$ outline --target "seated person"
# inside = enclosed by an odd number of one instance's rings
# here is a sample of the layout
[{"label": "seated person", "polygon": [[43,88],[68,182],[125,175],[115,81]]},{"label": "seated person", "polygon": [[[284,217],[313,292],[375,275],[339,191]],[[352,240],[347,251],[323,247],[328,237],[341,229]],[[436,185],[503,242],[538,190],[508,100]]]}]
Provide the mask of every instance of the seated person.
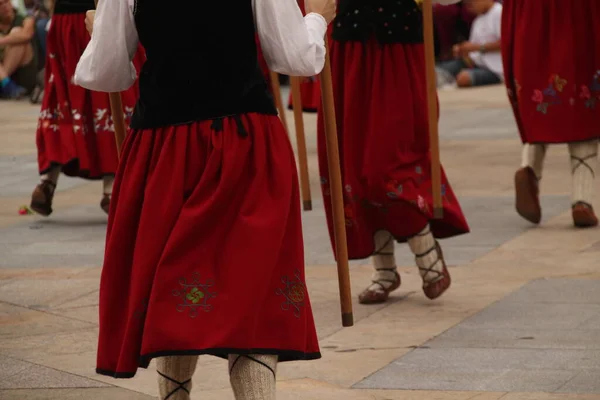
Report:
[{"label": "seated person", "polygon": [[469,41],[463,42],[454,46],[453,51],[455,59],[438,63],[437,67],[438,77],[438,86],[447,83],[449,79],[454,81],[458,87],[466,87],[486,85],[501,83],[503,79],[503,67],[501,55],[501,31],[502,5],[494,0],[464,0],[465,7],[476,16],[471,28]]},{"label": "seated person", "polygon": [[35,21],[33,17],[25,17],[15,11],[10,0],[0,0],[0,98],[18,99],[25,95],[36,86],[37,70],[37,54],[34,43],[35,35]]}]

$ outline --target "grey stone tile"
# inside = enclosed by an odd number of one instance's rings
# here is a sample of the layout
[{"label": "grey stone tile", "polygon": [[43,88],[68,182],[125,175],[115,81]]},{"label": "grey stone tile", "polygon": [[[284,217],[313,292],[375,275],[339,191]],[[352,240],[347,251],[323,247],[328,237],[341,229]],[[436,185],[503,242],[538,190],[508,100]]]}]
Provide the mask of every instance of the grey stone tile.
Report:
[{"label": "grey stone tile", "polygon": [[21,400],[25,399],[30,400],[106,400],[155,400],[156,397],[125,389],[114,387],[108,388],[89,388],[67,389],[34,389],[0,390],[0,399],[7,400]]},{"label": "grey stone tile", "polygon": [[517,327],[528,329],[556,329],[563,330],[579,326],[597,315],[600,311],[600,304],[553,304],[551,307],[543,303],[529,303],[499,302],[463,322],[460,326],[467,327],[475,327],[478,329],[509,329]]},{"label": "grey stone tile", "polygon": [[466,327],[459,325],[440,336],[426,345],[432,348],[506,348],[541,349],[589,349],[600,350],[600,329],[590,329],[584,330],[579,328],[571,329],[525,329],[515,328],[509,329]]},{"label": "grey stone tile", "polygon": [[535,281],[527,285],[401,358],[359,383],[355,387],[395,389],[464,390],[533,392],[600,393],[599,385],[600,379],[600,331],[598,327],[600,319],[600,310],[595,297],[600,285],[599,281],[555,279]]},{"label": "grey stone tile", "polygon": [[47,388],[74,388],[97,387],[108,387],[109,385],[101,382],[38,365],[30,364],[30,366],[16,374],[10,376],[0,380],[0,389],[24,389]]},{"label": "grey stone tile", "polygon": [[600,394],[600,369],[593,369],[580,372],[579,374],[562,386],[556,391],[560,393],[596,393]]},{"label": "grey stone tile", "polygon": [[[525,303],[588,304],[600,304],[600,281],[596,280],[562,279],[541,279],[530,283],[517,292],[507,298],[502,302]],[[573,310],[576,311],[576,306],[573,306]]]},{"label": "grey stone tile", "polygon": [[7,357],[0,355],[0,381],[4,380],[11,376],[18,374],[26,369],[30,367],[31,364],[26,362]]}]

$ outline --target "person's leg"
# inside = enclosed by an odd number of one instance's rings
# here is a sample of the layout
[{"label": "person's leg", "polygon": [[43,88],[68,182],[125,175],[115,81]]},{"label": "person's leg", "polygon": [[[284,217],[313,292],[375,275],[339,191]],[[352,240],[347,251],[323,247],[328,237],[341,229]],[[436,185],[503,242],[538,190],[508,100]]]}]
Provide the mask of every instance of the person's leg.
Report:
[{"label": "person's leg", "polygon": [[391,234],[386,231],[379,231],[374,235],[375,249],[373,257],[375,270],[371,278],[371,285],[359,295],[359,302],[362,304],[376,304],[384,302],[389,298],[389,294],[400,286],[401,282],[400,275],[398,274],[394,255],[394,240]]},{"label": "person's leg", "polygon": [[32,210],[43,216],[48,216],[53,212],[52,207],[53,198],[61,169],[59,166],[52,166],[46,173],[41,176],[41,181],[35,188],[32,194],[30,206]]},{"label": "person's leg", "polygon": [[276,369],[278,361],[278,357],[273,355],[232,355],[229,356],[229,365],[230,381],[234,394],[236,400],[276,400]]},{"label": "person's leg", "polygon": [[196,368],[198,356],[169,356],[156,359],[160,400],[189,400],[192,386],[192,378]]},{"label": "person's leg", "polygon": [[435,299],[439,297],[450,287],[451,279],[445,264],[441,248],[435,239],[431,231],[431,228],[428,223],[423,230],[413,237],[408,240],[408,244],[415,257],[416,263],[423,281],[423,290],[426,296],[430,299]]},{"label": "person's leg", "polygon": [[440,69],[446,72],[455,77],[465,68],[467,67],[466,63],[461,59],[456,59],[454,60],[444,61],[436,64],[436,69]]},{"label": "person's leg", "polygon": [[574,225],[578,227],[589,227],[598,225],[598,220],[593,210],[592,204],[594,199],[594,194],[595,188],[594,184],[596,171],[598,166],[598,140],[592,140],[583,142],[569,143],[569,150],[571,161],[572,177],[572,197],[573,217]]},{"label": "person's leg", "polygon": [[47,46],[46,48],[47,42],[46,44],[47,38],[47,32],[46,27],[48,23],[49,19],[47,18],[41,18],[36,21],[36,33],[42,52],[42,56],[45,60]]},{"label": "person's leg", "polygon": [[462,70],[456,77],[458,87],[486,86],[487,85],[497,84],[501,82],[501,80],[496,74],[489,70],[485,68],[475,67],[477,68],[466,69]]},{"label": "person's leg", "polygon": [[[22,96],[26,93],[26,90],[13,81],[11,77],[19,68],[26,65],[32,61],[34,55],[33,52],[33,47],[29,42],[28,44],[8,46],[5,48],[4,55],[2,62],[0,65],[0,85],[3,97],[18,98]],[[18,31],[23,28],[16,27],[10,32]]]},{"label": "person's leg", "polygon": [[100,205],[103,211],[108,214],[109,213],[110,203],[112,191],[114,180],[114,176],[103,176],[103,197],[101,201]]},{"label": "person's leg", "polygon": [[522,159],[521,168],[516,172],[515,177],[516,209],[519,215],[531,222],[537,224],[541,221],[541,208],[539,198],[539,182],[542,176],[543,164],[547,148],[545,144],[524,144],[522,154]]}]

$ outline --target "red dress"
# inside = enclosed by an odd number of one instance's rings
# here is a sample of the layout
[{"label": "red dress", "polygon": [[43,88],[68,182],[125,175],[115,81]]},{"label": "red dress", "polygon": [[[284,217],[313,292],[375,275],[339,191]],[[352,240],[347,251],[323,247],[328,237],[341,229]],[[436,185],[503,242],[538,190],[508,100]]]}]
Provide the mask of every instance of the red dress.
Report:
[{"label": "red dress", "polygon": [[503,13],[502,48],[506,84],[523,143],[560,143],[590,140],[600,138],[600,2],[596,0],[556,0],[550,1],[528,0],[505,0]]},{"label": "red dress", "polygon": [[[299,189],[293,151],[279,118],[273,115],[247,114],[238,119],[225,118],[221,129],[211,121],[162,128],[131,131],[125,141],[115,183],[109,216],[105,257],[100,290],[100,329],[97,366],[98,373],[124,378],[134,376],[138,367],[146,368],[151,359],[163,355],[192,354],[208,354],[225,357],[229,354],[278,354],[280,361],[320,358],[320,353],[305,278]],[[239,135],[240,123],[250,135],[244,138]]]},{"label": "red dress", "polygon": [[[46,173],[54,166],[61,166],[63,174],[90,179],[99,179],[106,175],[114,175],[117,169],[118,159],[108,94],[89,91],[73,84],[72,80],[77,64],[91,37],[85,28],[85,13],[71,13],[67,14],[54,14],[47,40],[47,50],[45,78],[46,83],[36,136],[38,155],[38,163],[40,174]],[[123,108],[128,123],[138,97],[137,85],[122,93]],[[145,60],[143,49],[139,49],[133,63],[139,68]]]},{"label": "red dress", "polygon": [[[353,259],[364,259],[374,253],[374,234],[380,230],[387,230],[399,241],[404,241],[418,233],[430,222],[434,237],[441,238],[467,233],[469,228],[458,202],[444,173],[442,183],[444,217],[440,220],[433,219],[433,204],[431,184],[424,53],[422,44],[379,43],[373,35],[368,41],[331,41],[330,51],[344,194],[344,199],[349,257]],[[319,112],[318,125],[319,164],[327,218],[332,239],[332,213],[324,129],[322,112]]]}]

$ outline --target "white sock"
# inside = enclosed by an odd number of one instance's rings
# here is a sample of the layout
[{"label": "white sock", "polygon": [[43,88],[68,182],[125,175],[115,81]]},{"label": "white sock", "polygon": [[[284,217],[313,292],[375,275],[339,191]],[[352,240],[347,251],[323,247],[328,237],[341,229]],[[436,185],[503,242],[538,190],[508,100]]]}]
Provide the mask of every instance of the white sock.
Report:
[{"label": "white sock", "polygon": [[50,181],[55,185],[56,185],[61,171],[61,167],[59,166],[54,166],[50,168],[50,170],[45,174],[41,175],[41,181],[45,181],[46,180]]},{"label": "white sock", "polygon": [[234,394],[236,400],[276,400],[276,370],[278,357],[273,355],[229,355],[229,362],[230,381]]},{"label": "white sock", "polygon": [[568,145],[571,158],[572,182],[572,203],[583,202],[592,205],[594,198],[594,181],[595,175],[598,165],[598,140],[584,142],[570,143]]},{"label": "white sock", "polygon": [[533,170],[539,181],[542,176],[543,165],[547,149],[547,145],[541,144],[524,144],[522,154],[522,160],[521,167],[531,167]]},{"label": "white sock", "polygon": [[103,179],[103,193],[106,194],[110,195],[112,192],[114,180],[114,176],[104,176]]},{"label": "white sock", "polygon": [[373,292],[383,292],[383,288],[388,289],[396,282],[398,278],[396,274],[397,269],[394,254],[394,240],[391,234],[386,231],[378,231],[375,235],[374,239],[375,245],[375,252],[373,258],[375,270],[372,275],[371,280],[379,283],[374,283],[366,289]]},{"label": "white sock", "polygon": [[198,356],[169,356],[157,358],[157,366],[160,400],[189,400],[192,386],[192,378],[197,364]]},{"label": "white sock", "polygon": [[420,275],[425,283],[434,283],[442,277],[443,263],[438,253],[437,248],[436,241],[431,232],[429,223],[420,233],[408,240],[408,244],[416,259],[416,263],[419,268]]}]

